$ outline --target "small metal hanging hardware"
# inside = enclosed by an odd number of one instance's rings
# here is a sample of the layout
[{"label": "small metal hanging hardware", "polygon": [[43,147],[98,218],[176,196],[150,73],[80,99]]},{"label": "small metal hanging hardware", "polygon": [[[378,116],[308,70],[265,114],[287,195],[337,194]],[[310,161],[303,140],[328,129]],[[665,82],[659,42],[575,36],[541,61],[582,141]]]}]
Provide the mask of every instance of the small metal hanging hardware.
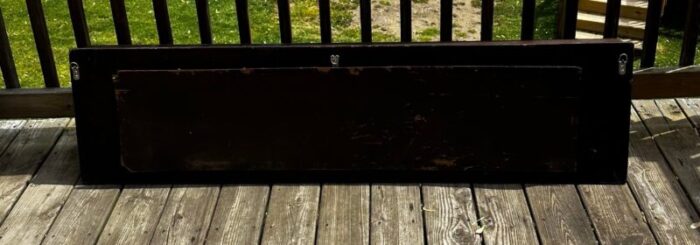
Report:
[{"label": "small metal hanging hardware", "polygon": [[335,55],[331,55],[330,57],[330,61],[333,67],[337,67],[339,64],[339,62],[340,56],[336,54]]},{"label": "small metal hanging hardware", "polygon": [[78,63],[75,62],[71,62],[70,64],[71,76],[74,81],[80,80],[80,76],[79,67]]},{"label": "small metal hanging hardware", "polygon": [[619,75],[624,75],[627,73],[627,69],[628,55],[625,53],[623,53],[619,55],[618,62],[618,71]]}]

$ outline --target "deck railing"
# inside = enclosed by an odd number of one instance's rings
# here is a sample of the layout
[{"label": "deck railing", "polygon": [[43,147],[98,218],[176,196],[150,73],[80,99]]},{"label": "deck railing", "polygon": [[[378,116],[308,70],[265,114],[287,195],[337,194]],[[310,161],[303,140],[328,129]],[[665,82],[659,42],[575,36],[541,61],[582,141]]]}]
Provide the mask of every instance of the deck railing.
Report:
[{"label": "deck railing", "polygon": [[[0,90],[0,118],[72,116],[72,97],[69,89],[60,89],[57,73],[41,0],[26,0],[27,7],[45,85],[45,89],[21,89],[16,70],[1,10],[0,11],[0,65],[6,90]],[[633,87],[633,98],[649,98],[700,96],[700,72],[693,66],[700,22],[700,0],[689,0],[678,69],[654,68],[663,0],[649,0],[641,59],[641,70],[635,72]],[[91,43],[82,0],[68,0],[68,6],[77,47],[90,47]],[[579,0],[560,0],[558,34],[561,39],[575,39],[578,8]],[[110,0],[111,9],[118,45],[132,45],[131,37],[124,0]],[[159,41],[160,45],[173,45],[173,37],[167,4],[167,0],[152,0]],[[201,44],[212,44],[208,0],[196,0],[196,10]],[[621,0],[608,0],[604,28],[604,38],[617,38],[620,15]],[[250,24],[248,12],[248,0],[235,0],[240,44],[251,44]],[[521,40],[530,40],[534,39],[535,23],[535,0],[523,0],[522,9]],[[289,0],[277,0],[281,44],[287,44],[293,41],[290,15]],[[491,41],[493,36],[494,12],[494,0],[481,0],[481,41]],[[331,13],[330,0],[318,0],[321,43],[325,44],[332,43]],[[452,42],[452,0],[440,0],[440,42]],[[372,24],[370,0],[360,0],[360,23],[361,43],[372,43]],[[400,0],[400,42],[412,42],[411,15],[411,0]]]}]

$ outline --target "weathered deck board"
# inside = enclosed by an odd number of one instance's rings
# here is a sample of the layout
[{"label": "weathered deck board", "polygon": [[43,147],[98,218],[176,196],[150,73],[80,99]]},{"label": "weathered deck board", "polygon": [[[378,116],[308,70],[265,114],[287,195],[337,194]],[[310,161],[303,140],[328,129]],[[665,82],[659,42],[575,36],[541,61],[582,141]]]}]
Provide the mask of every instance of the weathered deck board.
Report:
[{"label": "weathered deck board", "polygon": [[[691,244],[700,241],[700,232],[689,228],[690,223],[700,220],[689,196],[696,198],[695,181],[700,140],[691,120],[700,120],[700,116],[688,112],[693,104],[683,104],[687,100],[679,99],[676,105],[674,100],[636,101],[637,110],[642,113],[643,121],[633,113],[630,150],[630,169],[628,185],[536,185],[523,187],[519,185],[477,185],[471,190],[469,184],[431,185],[406,184],[398,185],[315,185],[281,185],[272,190],[267,185],[253,186],[179,186],[174,188],[158,186],[127,186],[122,193],[118,186],[90,186],[74,185],[78,177],[74,152],[75,144],[73,130],[62,131],[69,119],[0,121],[0,154],[0,174],[0,183],[10,183],[15,189],[1,186],[0,201],[9,202],[4,223],[0,224],[0,244],[34,243],[55,244],[135,244],[160,243],[267,244],[287,243],[380,244],[384,243],[423,244],[441,244],[494,243],[542,244],[594,243],[590,226],[595,227],[595,234],[601,244],[657,244]],[[487,225],[482,234],[477,234],[476,219],[485,218],[479,223]]]},{"label": "weathered deck board", "polygon": [[32,177],[36,170],[43,162],[67,124],[69,119],[48,119],[46,120],[31,120],[24,124],[21,131],[14,139],[11,144],[0,157],[0,222],[4,221],[5,218],[26,187],[28,182]]},{"label": "weathered deck board", "polygon": [[0,154],[2,154],[9,146],[12,141],[17,135],[26,121],[24,120],[0,120]]},{"label": "weathered deck board", "polygon": [[151,242],[151,244],[204,244],[205,238],[208,231],[220,190],[219,186],[176,186],[171,189],[169,197]]},{"label": "weathered deck board", "polygon": [[211,225],[206,240],[207,244],[259,244],[264,217],[267,206],[270,188],[266,185],[253,186],[233,185],[224,185],[221,189]]},{"label": "weathered deck board", "polygon": [[[661,153],[654,141],[650,136],[644,129],[639,117],[636,113],[632,113],[631,123],[630,146],[629,174],[628,182],[639,203],[646,215],[652,229],[660,244],[692,244],[700,241],[700,232],[688,228],[693,223],[699,220],[698,215]],[[633,105],[646,116],[655,113],[647,113],[656,107],[652,101],[637,101]],[[656,141],[661,145],[666,144],[661,141]]]},{"label": "weathered deck board", "polygon": [[348,185],[329,184],[323,185],[322,190],[317,239],[317,244],[369,244],[370,189],[368,185]]},{"label": "weathered deck board", "polygon": [[487,226],[483,231],[485,244],[537,244],[539,243],[524,191],[522,185],[491,185],[479,184],[474,186],[476,197],[476,201],[482,226]]},{"label": "weathered deck board", "polygon": [[58,216],[55,220],[42,244],[58,245],[67,244],[73,244],[77,245],[84,244],[95,244],[119,196],[120,192],[119,186],[85,186],[78,183],[73,189]]},{"label": "weathered deck board", "polygon": [[691,122],[694,128],[700,128],[700,98],[679,98],[675,100],[680,106],[688,120]]},{"label": "weathered deck board", "polygon": [[420,188],[417,184],[385,185],[371,185],[371,209],[370,242],[373,244],[424,244],[424,238]]},{"label": "weathered deck board", "polygon": [[22,208],[16,208],[11,211],[0,228],[0,244],[39,244],[48,230],[68,196],[79,176],[79,171],[77,163],[77,148],[74,125],[63,134],[45,162],[41,167],[29,186],[25,190],[15,205]]},{"label": "weathered deck board", "polygon": [[166,203],[170,188],[169,186],[127,186],[124,187],[107,223],[98,240],[98,244],[145,244],[149,243],[153,236],[158,221]]},{"label": "weathered deck board", "polygon": [[[692,123],[684,113],[678,102],[674,99],[660,99],[656,100],[642,100],[633,102],[635,108],[643,123],[643,127],[646,127],[654,135],[655,135],[654,131],[684,129],[693,129]],[[650,114],[660,120],[654,120],[654,123],[649,124]],[[646,108],[640,108],[640,106],[645,106],[643,105],[651,106]]]},{"label": "weathered deck board", "polygon": [[315,240],[319,201],[320,185],[276,185],[272,187],[269,206],[263,232],[262,244],[313,244]]},{"label": "weathered deck board", "polygon": [[431,184],[422,186],[422,190],[424,206],[423,210],[425,219],[425,227],[428,244],[482,244],[482,239],[481,234],[477,234],[478,225],[473,194],[469,184],[443,184],[441,185]]},{"label": "weathered deck board", "polygon": [[628,186],[626,185],[579,185],[578,187],[583,201],[596,233],[601,244],[656,244],[655,240],[647,224],[643,213],[639,208]]},{"label": "weathered deck board", "polygon": [[597,242],[592,226],[581,201],[578,193],[574,185],[528,185],[526,189],[535,222],[537,226],[538,233],[542,244],[596,244]]},{"label": "weathered deck board", "polygon": [[[637,109],[644,123],[654,137],[654,140],[662,151],[672,169],[677,176],[691,198],[696,208],[700,208],[700,160],[697,156],[700,151],[700,137],[696,136],[696,131],[675,100],[669,99],[664,100],[657,100],[656,105],[651,101],[640,101],[635,103]],[[697,106],[697,100],[679,100],[679,103],[684,104],[686,108]]]}]

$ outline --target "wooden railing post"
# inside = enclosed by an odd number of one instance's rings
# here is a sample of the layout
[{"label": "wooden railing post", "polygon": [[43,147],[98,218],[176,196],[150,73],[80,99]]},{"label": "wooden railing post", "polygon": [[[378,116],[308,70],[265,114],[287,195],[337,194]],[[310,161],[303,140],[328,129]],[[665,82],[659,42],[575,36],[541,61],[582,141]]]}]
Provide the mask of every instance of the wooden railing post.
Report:
[{"label": "wooden railing post", "polygon": [[616,38],[618,34],[619,20],[620,14],[621,0],[607,0],[606,8],[605,21],[604,32],[603,36],[606,38]]},{"label": "wooden railing post", "polygon": [[292,43],[292,36],[291,21],[289,5],[289,0],[278,0],[278,11],[280,28],[281,42],[284,43]]},{"label": "wooden railing post", "polygon": [[158,35],[159,37],[159,41],[161,45],[173,45],[173,40],[172,31],[169,16],[168,9],[166,0],[153,0],[154,13]]},{"label": "wooden railing post", "polygon": [[523,0],[521,27],[521,40],[530,40],[534,39],[535,21],[535,16],[536,0]]},{"label": "wooden railing post", "polygon": [[0,67],[2,70],[4,82],[7,89],[20,88],[19,80],[18,79],[13,57],[4,21],[4,18],[2,14],[2,10],[0,8]]},{"label": "wooden railing post", "polygon": [[46,87],[60,87],[55,65],[55,63],[48,32],[42,4],[40,0],[26,0],[28,11],[36,45],[42,70],[44,81]]},{"label": "wooden railing post", "polygon": [[400,0],[400,36],[401,42],[412,42],[412,21],[411,0]]},{"label": "wooden railing post", "polygon": [[321,39],[321,43],[332,43],[331,23],[330,0],[318,0],[319,8],[320,31]]},{"label": "wooden railing post", "polygon": [[360,11],[361,39],[363,43],[372,43],[372,37],[371,14],[371,0],[360,0]]},{"label": "wooden railing post", "polygon": [[241,44],[251,44],[251,35],[249,21],[248,8],[248,4],[247,0],[235,0],[237,19],[239,31],[239,39]]},{"label": "wooden railing post", "polygon": [[201,44],[213,44],[209,14],[209,7],[208,0],[196,0],[196,7],[200,37]]},{"label": "wooden railing post", "polygon": [[440,11],[440,42],[448,42],[452,40],[452,24],[453,4],[453,0],[441,0]]},{"label": "wooden railing post", "polygon": [[578,9],[579,0],[560,0],[559,3],[559,9],[557,33],[558,38],[563,39],[575,39],[576,35],[576,29]]},{"label": "wooden railing post", "polygon": [[493,32],[494,4],[494,0],[482,0],[482,6],[481,4],[482,9],[481,16],[481,41],[491,41],[493,38]]},{"label": "wooden railing post", "polygon": [[655,63],[655,58],[658,39],[659,31],[659,27],[661,15],[662,7],[662,0],[649,0],[648,5],[644,35],[642,47],[643,45],[643,48],[640,67],[643,68],[653,67]]},{"label": "wooden railing post", "polygon": [[130,45],[132,44],[128,22],[127,14],[125,6],[124,0],[110,0],[111,10],[114,24],[117,38],[118,45]]},{"label": "wooden railing post", "polygon": [[88,28],[84,11],[83,4],[83,0],[68,0],[68,4],[76,45],[78,48],[90,46],[91,44]]},{"label": "wooden railing post", "polygon": [[685,28],[684,33],[680,58],[679,65],[682,66],[689,66],[694,64],[698,38],[698,30],[700,23],[700,0],[688,0],[688,8],[686,18]]}]

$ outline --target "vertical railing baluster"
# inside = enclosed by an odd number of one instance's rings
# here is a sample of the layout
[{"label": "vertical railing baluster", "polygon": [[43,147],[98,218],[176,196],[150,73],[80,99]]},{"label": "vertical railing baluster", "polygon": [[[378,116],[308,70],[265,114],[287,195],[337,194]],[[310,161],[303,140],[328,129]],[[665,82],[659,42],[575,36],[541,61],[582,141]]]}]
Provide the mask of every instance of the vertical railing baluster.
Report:
[{"label": "vertical railing baluster", "polygon": [[681,66],[689,66],[694,64],[698,38],[698,30],[700,23],[700,0],[689,0],[684,33],[679,64]]},{"label": "vertical railing baluster", "polygon": [[372,43],[371,9],[371,0],[360,0],[360,17],[361,41],[365,43]]},{"label": "vertical railing baluster", "polygon": [[88,28],[84,11],[83,4],[83,0],[68,0],[69,13],[71,17],[71,21],[75,38],[76,45],[78,48],[90,46],[90,41]]},{"label": "vertical railing baluster", "polygon": [[453,0],[441,0],[440,11],[440,42],[448,42],[452,40],[452,26]]},{"label": "vertical railing baluster", "polygon": [[5,87],[8,89],[20,88],[19,80],[18,79],[16,70],[7,32],[4,21],[4,18],[2,14],[2,10],[0,8],[0,69],[2,70]]},{"label": "vertical railing baluster", "polygon": [[195,5],[196,3],[196,8],[200,38],[201,44],[213,44],[211,29],[209,13],[209,7],[208,0],[196,0]]},{"label": "vertical railing baluster", "polygon": [[156,23],[157,30],[159,38],[160,45],[173,45],[173,39],[171,26],[169,16],[167,4],[167,0],[153,0],[153,6]]},{"label": "vertical railing baluster", "polygon": [[642,49],[641,62],[640,67],[643,68],[653,67],[655,63],[655,58],[658,39],[659,31],[659,27],[662,8],[662,0],[649,0],[648,4],[645,28],[644,36],[642,45]]},{"label": "vertical railing baluster", "polygon": [[400,0],[400,36],[401,42],[411,42],[412,38],[412,17],[411,4],[411,0]]},{"label": "vertical railing baluster", "polygon": [[535,20],[535,14],[536,0],[523,0],[523,4],[521,16],[522,17],[521,24],[521,40],[534,40]]},{"label": "vertical railing baluster", "polygon": [[126,9],[125,5],[124,0],[110,0],[111,10],[117,38],[118,45],[131,45],[132,43],[131,38]]},{"label": "vertical railing baluster", "polygon": [[52,50],[41,0],[26,0],[27,7],[33,32],[36,46],[38,53],[43,75],[45,86],[50,88],[53,87],[60,87],[55,65],[54,58]]},{"label": "vertical railing baluster", "polygon": [[289,0],[278,0],[278,10],[280,30],[280,34],[281,42],[286,44],[292,42],[292,36],[291,21],[289,4]]},{"label": "vertical railing baluster", "polygon": [[493,29],[494,7],[494,0],[482,0],[481,23],[481,41],[491,41],[493,38]]},{"label": "vertical railing baluster", "polygon": [[565,39],[576,39],[576,28],[579,0],[564,0],[559,2],[563,5],[560,7],[559,24],[559,29],[558,33],[560,38]]},{"label": "vertical railing baluster", "polygon": [[237,19],[239,31],[239,38],[241,44],[251,44],[251,36],[249,19],[248,8],[248,4],[247,0],[235,0]]},{"label": "vertical railing baluster", "polygon": [[617,38],[618,33],[619,21],[620,14],[621,0],[607,0],[606,12],[605,19],[604,33],[603,34],[604,38]]},{"label": "vertical railing baluster", "polygon": [[330,2],[329,0],[318,0],[319,8],[320,25],[321,41],[323,43],[331,43],[332,41],[331,25]]}]

